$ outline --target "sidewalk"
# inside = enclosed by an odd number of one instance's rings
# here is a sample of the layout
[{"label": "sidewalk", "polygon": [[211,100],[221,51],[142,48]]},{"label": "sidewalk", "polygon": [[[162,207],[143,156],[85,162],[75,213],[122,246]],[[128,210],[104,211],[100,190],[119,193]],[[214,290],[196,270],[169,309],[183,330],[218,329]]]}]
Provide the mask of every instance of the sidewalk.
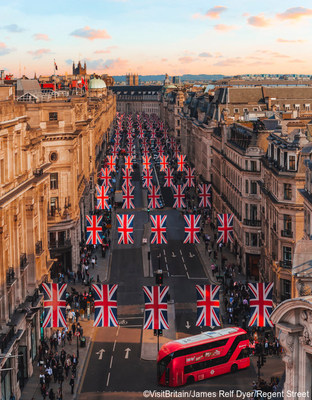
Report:
[{"label": "sidewalk", "polygon": [[[80,346],[80,339],[78,339],[79,359],[74,388],[74,394],[71,394],[71,389],[69,382],[71,375],[66,379],[64,372],[64,381],[62,384],[63,399],[76,399],[79,387],[81,383],[88,354],[95,328],[93,326],[93,315],[91,315],[89,320],[86,318],[80,318],[79,322],[83,330],[83,334],[86,339],[86,346],[82,348]],[[93,277],[93,282],[96,283],[98,275],[101,283],[104,283],[108,278],[109,271],[111,260],[111,248],[106,253],[106,257],[102,258],[100,248],[98,248],[96,252],[98,262],[94,269],[91,266],[89,269],[90,277]],[[39,380],[40,368],[35,362],[33,374],[27,381],[21,395],[21,400],[39,400],[43,398],[41,393]],[[65,347],[58,346],[58,353],[60,353],[63,348],[68,354],[77,354],[77,340],[74,335],[71,346],[67,341]],[[71,287],[75,288],[78,292],[84,292],[87,287],[79,283],[74,284],[70,282],[67,289],[70,292]],[[60,385],[54,382],[53,376],[49,388],[53,388],[54,393],[57,394]]]}]

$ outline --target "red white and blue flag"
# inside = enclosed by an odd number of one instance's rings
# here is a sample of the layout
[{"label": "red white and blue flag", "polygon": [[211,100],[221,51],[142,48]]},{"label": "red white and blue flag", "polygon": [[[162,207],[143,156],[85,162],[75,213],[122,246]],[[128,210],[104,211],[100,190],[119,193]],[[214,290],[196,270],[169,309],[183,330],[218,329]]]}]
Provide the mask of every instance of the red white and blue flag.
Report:
[{"label": "red white and blue flag", "polygon": [[173,203],[173,208],[185,208],[186,206],[184,201],[185,197],[185,193],[184,192],[185,186],[179,185],[172,185],[174,192],[173,196],[175,200],[174,205]]},{"label": "red white and blue flag", "polygon": [[221,243],[219,242],[225,243],[232,242],[234,241],[233,236],[233,214],[229,214],[225,213],[223,214],[217,214],[218,232],[219,237],[218,235],[217,243]]},{"label": "red white and blue flag", "polygon": [[104,209],[108,210],[110,209],[108,201],[109,201],[109,194],[108,194],[110,187],[108,186],[100,186],[96,185],[97,199],[97,204],[96,209],[104,210]]},{"label": "red white and blue flag", "polygon": [[126,156],[125,159],[125,168],[131,171],[133,170],[133,158],[130,154],[129,156]]},{"label": "red white and blue flag", "polygon": [[185,155],[177,154],[177,166],[178,164],[177,170],[178,172],[182,172],[184,169],[185,164],[186,160],[186,156]]},{"label": "red white and blue flag", "polygon": [[195,168],[191,169],[193,168],[187,167],[189,168],[185,168],[186,176],[185,174],[186,184],[189,187],[194,187],[195,185],[194,181],[195,177],[194,172],[195,172]]},{"label": "red white and blue flag", "polygon": [[220,286],[216,285],[196,285],[197,297],[197,317],[196,326],[208,326],[212,327],[221,325],[220,320],[220,309],[219,292]]},{"label": "red white and blue flag", "polygon": [[161,208],[159,200],[160,200],[160,188],[161,187],[152,185],[149,189],[148,196],[149,201],[148,206],[148,208],[152,208],[156,209],[157,208]]},{"label": "red white and blue flag", "polygon": [[147,170],[149,170],[151,166],[150,156],[143,156],[143,160],[142,164],[144,169]]},{"label": "red white and blue flag", "polygon": [[189,243],[193,244],[196,243],[200,243],[200,241],[198,235],[200,232],[200,215],[184,215],[185,225],[185,238],[183,243]]},{"label": "red white and blue flag", "polygon": [[211,208],[211,184],[200,184],[199,187],[200,192],[199,195],[200,200],[199,207],[207,208],[207,207]]},{"label": "red white and blue flag", "polygon": [[153,177],[150,169],[148,169],[144,171],[143,178],[143,187],[148,188],[149,188],[153,185],[152,184]]},{"label": "red white and blue flag", "polygon": [[160,171],[166,171],[168,167],[168,156],[160,155]]},{"label": "red white and blue flag", "polygon": [[273,289],[273,282],[269,283],[248,283],[248,287],[250,296],[249,302],[250,308],[250,315],[251,315],[248,326],[269,327],[273,327],[273,322],[269,319],[273,309],[272,295]]},{"label": "red white and blue flag", "polygon": [[164,175],[165,182],[164,187],[172,187],[173,185],[173,181],[174,177],[173,174],[173,170],[169,168],[168,167],[165,173],[165,177]]},{"label": "red white and blue flag", "polygon": [[43,328],[52,327],[66,327],[66,292],[67,284],[55,283],[42,283],[42,287],[44,296],[44,315]]},{"label": "red white and blue flag", "polygon": [[105,285],[101,284],[91,284],[94,291],[94,308],[95,310],[93,327],[114,327],[118,326],[117,313],[117,294],[118,284],[109,284]]},{"label": "red white and blue flag", "polygon": [[116,172],[116,156],[109,155],[108,157],[107,155],[108,161],[107,159],[107,164],[110,172]]},{"label": "red white and blue flag", "polygon": [[166,237],[166,223],[167,215],[150,215],[151,223],[151,234],[152,232],[151,239],[151,244],[166,244],[168,243]]},{"label": "red white and blue flag", "polygon": [[124,185],[126,186],[130,186],[131,184],[131,179],[132,179],[131,175],[131,171],[128,169],[122,169],[123,174],[123,178],[124,182],[123,187]]},{"label": "red white and blue flag", "polygon": [[134,229],[133,228],[133,223],[134,215],[122,214],[116,214],[118,225],[117,229],[118,231],[118,244],[134,244],[133,233]]},{"label": "red white and blue flag", "polygon": [[135,187],[131,185],[127,186],[125,184],[122,186],[123,192],[123,204],[122,208],[125,209],[134,209],[135,207],[133,202],[134,198],[134,193],[133,195],[134,188]]},{"label": "red white and blue flag", "polygon": [[87,245],[91,244],[95,245],[98,244],[102,244],[102,239],[101,235],[102,231],[101,220],[102,222],[102,216],[99,216],[93,215],[91,216],[86,216],[87,224],[86,231],[87,229],[87,238],[86,243]]},{"label": "red white and blue flag", "polygon": [[103,169],[103,167],[100,172],[100,179],[102,179],[104,184],[104,186],[111,186],[111,178],[109,169],[107,168]]},{"label": "red white and blue flag", "polygon": [[144,329],[169,329],[168,318],[168,313],[167,298],[169,287],[167,286],[143,286],[143,290],[145,302],[145,316]]}]

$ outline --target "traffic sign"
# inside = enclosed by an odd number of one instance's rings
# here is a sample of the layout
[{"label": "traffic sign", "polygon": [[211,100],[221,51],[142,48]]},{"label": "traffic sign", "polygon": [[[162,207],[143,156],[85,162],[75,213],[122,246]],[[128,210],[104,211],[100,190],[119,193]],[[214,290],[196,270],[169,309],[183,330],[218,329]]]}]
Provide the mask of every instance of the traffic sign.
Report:
[{"label": "traffic sign", "polygon": [[78,331],[76,331],[75,334],[75,336],[80,336],[80,332]]}]

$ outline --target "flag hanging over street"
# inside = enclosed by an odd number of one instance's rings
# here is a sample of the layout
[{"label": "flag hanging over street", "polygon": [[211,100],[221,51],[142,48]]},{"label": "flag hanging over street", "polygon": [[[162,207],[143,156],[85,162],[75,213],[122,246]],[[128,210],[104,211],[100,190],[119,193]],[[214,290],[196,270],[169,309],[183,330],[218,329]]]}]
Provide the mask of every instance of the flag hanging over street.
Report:
[{"label": "flag hanging over street", "polygon": [[149,203],[148,204],[148,208],[152,208],[156,209],[157,208],[161,208],[160,201],[160,188],[161,187],[152,185],[149,189],[148,194]]},{"label": "flag hanging over street", "polygon": [[107,168],[103,169],[103,167],[100,171],[100,179],[102,179],[104,184],[104,186],[111,186],[111,178],[109,169]]},{"label": "flag hanging over street", "polygon": [[102,216],[99,216],[94,215],[90,216],[86,216],[87,222],[87,228],[86,226],[87,234],[87,238],[86,243],[87,245],[91,244],[95,245],[98,244],[102,244],[102,239],[101,235],[102,231],[101,220],[102,222]]},{"label": "flag hanging over street", "polygon": [[95,310],[93,327],[114,327],[118,326],[117,313],[117,293],[118,285],[114,284],[109,284],[105,285],[101,284],[91,284],[94,291],[94,306]]},{"label": "flag hanging over street", "polygon": [[160,171],[162,172],[166,172],[166,171],[168,167],[168,156],[160,155]]},{"label": "flag hanging over street", "polygon": [[125,209],[134,209],[135,207],[133,202],[134,198],[134,193],[133,195],[134,188],[135,187],[131,185],[127,186],[126,187],[125,182],[123,186],[122,185],[123,193],[123,204],[122,208]]},{"label": "flag hanging over street", "polygon": [[108,201],[109,201],[109,196],[108,192],[110,188],[108,187],[110,186],[102,186],[96,185],[97,199],[97,204],[96,209],[104,210],[104,209],[108,210],[110,209]]},{"label": "flag hanging over street", "polygon": [[55,283],[42,283],[42,287],[44,296],[44,320],[42,326],[43,328],[52,327],[66,327],[66,292],[67,284]]},{"label": "flag hanging over street", "polygon": [[164,187],[172,187],[173,185],[173,181],[174,177],[173,174],[173,170],[169,168],[167,168],[167,170],[165,172],[165,177],[164,175],[165,182]]},{"label": "flag hanging over street", "polygon": [[195,185],[194,181],[195,179],[195,168],[193,168],[187,167],[186,169],[185,167],[186,176],[185,174],[186,184],[189,187],[194,187]]},{"label": "flag hanging over street", "polygon": [[269,327],[273,327],[273,323],[271,322],[270,317],[273,307],[272,297],[273,287],[273,282],[269,283],[248,283],[248,287],[250,295],[249,306],[250,304],[250,315],[251,315],[248,326]]},{"label": "flag hanging over street", "polygon": [[151,223],[151,234],[152,232],[151,239],[151,244],[166,244],[168,243],[166,237],[166,223],[167,215],[150,215]]},{"label": "flag hanging over street", "polygon": [[197,297],[197,317],[196,326],[208,326],[212,327],[221,325],[220,320],[220,311],[219,309],[220,305],[219,296],[219,292],[220,286],[216,285],[196,285]]},{"label": "flag hanging over street", "polygon": [[116,156],[115,156],[110,155],[106,157],[108,158],[107,164],[110,172],[116,172]]},{"label": "flag hanging over street", "polygon": [[148,170],[150,169],[151,165],[150,156],[143,156],[143,161],[142,163],[143,169]]},{"label": "flag hanging over street", "polygon": [[178,185],[172,185],[174,192],[173,196],[175,200],[174,205],[173,203],[173,208],[185,208],[186,206],[184,201],[185,197],[184,191],[185,187],[186,186]]},{"label": "flag hanging over street", "polygon": [[167,302],[167,298],[169,287],[167,286],[143,286],[143,290],[145,302],[145,316],[144,329],[169,329],[168,320],[168,315],[167,308],[168,310]]},{"label": "flag hanging over street", "polygon": [[122,185],[129,186],[131,185],[131,179],[132,179],[131,175],[131,171],[128,169],[122,169],[123,175],[124,184]]},{"label": "flag hanging over street", "polygon": [[118,244],[134,244],[133,233],[133,223],[134,215],[120,214],[116,214],[118,225],[118,229],[117,227],[119,237],[118,240]]},{"label": "flag hanging over street", "polygon": [[177,160],[178,158],[177,162],[178,166],[177,170],[178,172],[182,172],[184,169],[185,161],[186,157],[185,155],[177,154]]},{"label": "flag hanging over street", "polygon": [[[133,169],[133,158],[130,154],[129,156],[126,156],[125,159],[125,168],[128,170],[132,171]],[[128,151],[129,153],[129,148]]]},{"label": "flag hanging over street", "polygon": [[148,169],[144,171],[143,176],[143,187],[148,188],[152,186],[153,175],[152,174],[150,169]]},{"label": "flag hanging over street", "polygon": [[207,208],[207,207],[211,208],[211,184],[199,184],[199,189],[200,191],[199,196],[200,200],[199,207]]},{"label": "flag hanging over street", "polygon": [[232,242],[234,241],[233,236],[233,214],[229,214],[225,213],[226,214],[217,214],[218,230],[218,236],[217,243],[221,243],[219,242],[225,243]]},{"label": "flag hanging over street", "polygon": [[183,243],[192,243],[192,244],[196,243],[200,243],[200,241],[198,235],[200,232],[200,215],[184,215],[185,225],[185,238]]}]

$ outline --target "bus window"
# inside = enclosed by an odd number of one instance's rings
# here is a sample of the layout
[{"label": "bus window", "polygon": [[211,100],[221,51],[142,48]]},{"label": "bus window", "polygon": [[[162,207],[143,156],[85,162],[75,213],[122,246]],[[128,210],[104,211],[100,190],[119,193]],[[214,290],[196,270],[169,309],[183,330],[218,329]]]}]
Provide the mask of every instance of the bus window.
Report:
[{"label": "bus window", "polygon": [[164,373],[164,372],[168,370],[168,368],[167,367],[170,362],[172,358],[172,355],[168,355],[158,362],[157,367],[157,371],[158,379],[160,379]]}]

